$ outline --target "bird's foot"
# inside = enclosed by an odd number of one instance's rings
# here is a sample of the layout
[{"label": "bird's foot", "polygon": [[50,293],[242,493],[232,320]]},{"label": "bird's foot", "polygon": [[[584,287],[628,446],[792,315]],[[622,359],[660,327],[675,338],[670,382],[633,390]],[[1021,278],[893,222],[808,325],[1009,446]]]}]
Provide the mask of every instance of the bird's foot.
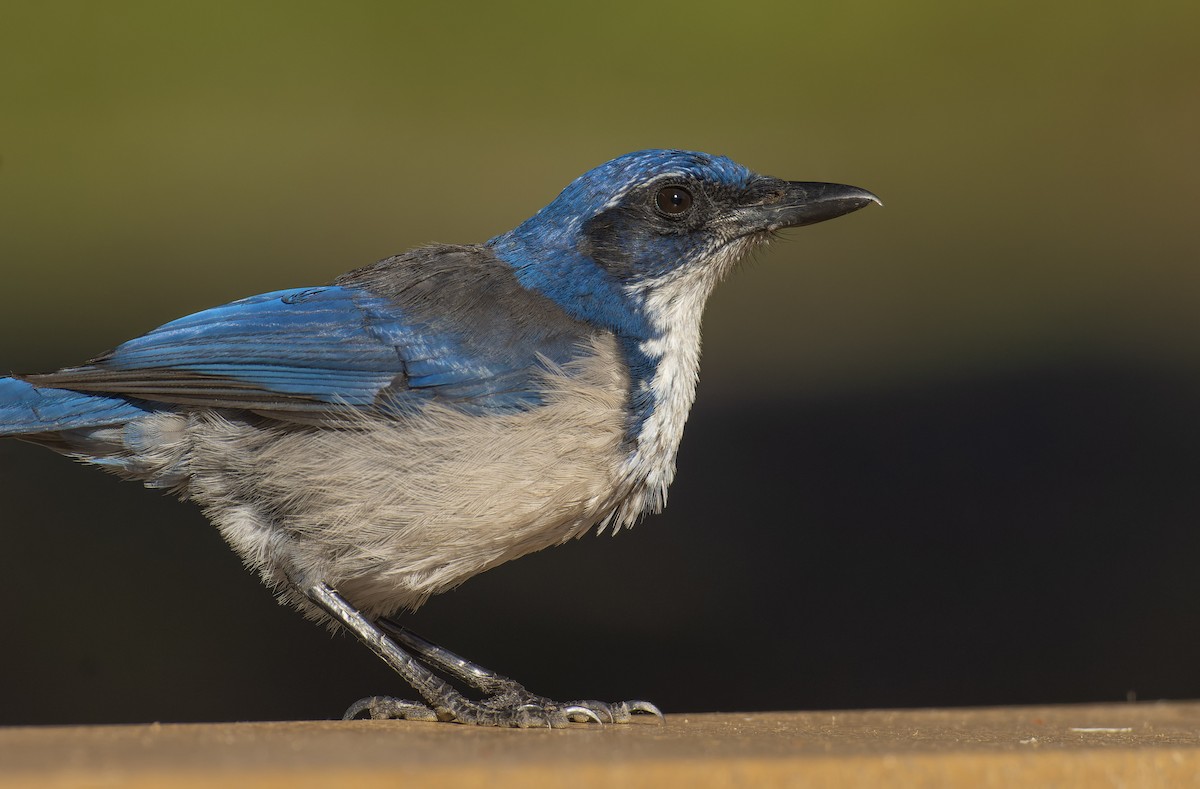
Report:
[{"label": "bird's foot", "polygon": [[519,697],[514,693],[506,693],[477,702],[461,697],[450,699],[436,709],[414,702],[379,696],[364,698],[352,705],[342,717],[347,720],[366,717],[376,720],[393,719],[454,722],[468,725],[525,728],[563,728],[572,723],[630,723],[637,714],[653,715],[661,722],[665,718],[655,705],[644,701],[608,703],[592,700],[562,703],[524,692]]},{"label": "bird's foot", "polygon": [[[644,701],[608,703],[591,700],[563,703],[530,693],[524,686],[509,678],[482,667],[428,641],[387,619],[375,623],[365,617],[328,585],[318,582],[300,587],[308,598],[349,629],[404,678],[427,701],[428,705],[386,697],[367,697],[353,704],[342,717],[346,720],[366,715],[373,719],[397,719],[456,722],[468,725],[527,728],[534,727],[562,728],[572,723],[628,723],[638,714],[652,715],[660,721],[665,719],[656,706]],[[435,674],[431,666],[483,694],[481,701],[470,700],[448,682]]]},{"label": "bird's foot", "polygon": [[567,702],[559,702],[531,693],[516,682],[512,682],[513,687],[503,692],[485,699],[482,705],[499,709],[516,706],[539,709],[561,709],[570,711],[568,716],[572,722],[590,722],[622,724],[631,722],[636,714],[654,716],[657,722],[665,722],[665,717],[655,704],[640,700],[621,701],[612,703],[595,700],[582,700]]}]

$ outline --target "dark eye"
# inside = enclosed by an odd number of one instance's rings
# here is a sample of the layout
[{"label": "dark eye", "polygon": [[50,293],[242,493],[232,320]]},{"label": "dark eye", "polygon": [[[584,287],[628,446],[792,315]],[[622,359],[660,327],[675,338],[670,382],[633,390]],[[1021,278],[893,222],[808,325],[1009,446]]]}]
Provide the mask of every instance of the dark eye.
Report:
[{"label": "dark eye", "polygon": [[693,203],[692,194],[687,190],[678,186],[667,186],[659,190],[655,199],[658,209],[669,215],[680,215],[689,210]]}]

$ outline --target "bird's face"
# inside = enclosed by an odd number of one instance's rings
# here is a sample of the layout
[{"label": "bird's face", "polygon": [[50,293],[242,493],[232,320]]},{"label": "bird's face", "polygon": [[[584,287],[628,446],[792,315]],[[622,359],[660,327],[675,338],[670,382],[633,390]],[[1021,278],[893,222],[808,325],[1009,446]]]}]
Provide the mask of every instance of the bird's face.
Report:
[{"label": "bird's face", "polygon": [[855,187],[805,182],[789,182],[757,174],[725,157],[677,150],[651,150],[628,154],[598,167],[580,177],[538,216],[544,221],[570,216],[576,251],[628,285],[645,288],[704,268],[717,278],[753,244],[765,239],[772,231],[831,219],[877,201],[874,195]]},{"label": "bird's face", "polygon": [[516,229],[491,241],[499,255],[515,266],[524,283],[554,297],[570,311],[611,324],[628,322],[612,317],[620,312],[622,299],[632,298],[637,305],[656,293],[672,302],[685,297],[701,306],[713,284],[754,245],[768,238],[773,231],[832,219],[879,200],[868,191],[845,185],[786,181],[757,174],[725,157],[679,150],[647,150],[627,154],[596,167],[569,184],[556,199]]}]

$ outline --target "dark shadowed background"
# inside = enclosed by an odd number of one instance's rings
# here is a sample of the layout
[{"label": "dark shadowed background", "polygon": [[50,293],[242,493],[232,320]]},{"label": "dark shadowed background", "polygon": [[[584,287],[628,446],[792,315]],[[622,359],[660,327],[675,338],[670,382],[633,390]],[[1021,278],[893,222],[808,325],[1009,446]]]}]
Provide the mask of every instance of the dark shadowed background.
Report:
[{"label": "dark shadowed background", "polygon": [[[44,371],[85,359],[172,318],[253,293],[326,282],[339,273],[426,241],[479,242],[518,223],[589,167],[633,148],[682,147],[726,154],[759,171],[790,179],[843,181],[877,191],[887,206],[788,234],[717,292],[707,313],[704,374],[667,512],[616,538],[594,536],[500,567],[433,601],[409,620],[416,630],[555,697],[650,698],[669,711],[1003,704],[1200,696],[1200,235],[1196,229],[1200,167],[1200,7],[1191,2],[729,4],[562,6],[412,8],[393,3],[9,3],[0,7],[0,371]],[[56,723],[333,717],[359,695],[407,692],[368,651],[279,607],[193,508],[18,442],[0,442],[0,575],[7,593],[0,639],[0,723]]]}]

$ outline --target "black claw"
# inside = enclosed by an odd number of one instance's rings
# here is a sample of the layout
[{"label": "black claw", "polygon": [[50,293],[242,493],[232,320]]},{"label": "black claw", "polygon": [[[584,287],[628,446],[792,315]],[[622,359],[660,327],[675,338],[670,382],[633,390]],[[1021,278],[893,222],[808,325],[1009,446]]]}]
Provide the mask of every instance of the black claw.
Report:
[{"label": "black claw", "polygon": [[[591,707],[592,702],[586,702],[581,704],[575,704],[564,706],[561,710],[571,722],[582,723],[586,723],[590,722],[603,725],[605,722],[594,707]],[[611,722],[611,715],[606,713],[606,717],[610,718],[607,722]]]},{"label": "black claw", "polygon": [[621,705],[630,717],[634,714],[646,714],[655,716],[661,724],[665,721],[665,716],[657,706],[649,702],[641,700],[633,700],[635,701],[622,702]]},{"label": "black claw", "polygon": [[612,723],[617,722],[613,713],[613,705],[605,702],[594,700],[579,700],[577,701],[569,702],[566,706],[577,709],[583,709],[589,711],[591,715],[588,720],[595,718],[595,722],[604,723]]}]

